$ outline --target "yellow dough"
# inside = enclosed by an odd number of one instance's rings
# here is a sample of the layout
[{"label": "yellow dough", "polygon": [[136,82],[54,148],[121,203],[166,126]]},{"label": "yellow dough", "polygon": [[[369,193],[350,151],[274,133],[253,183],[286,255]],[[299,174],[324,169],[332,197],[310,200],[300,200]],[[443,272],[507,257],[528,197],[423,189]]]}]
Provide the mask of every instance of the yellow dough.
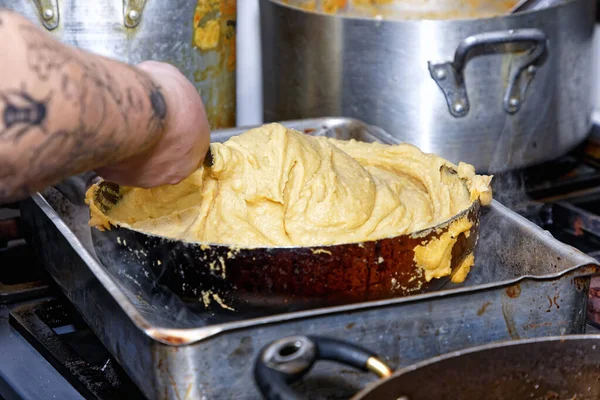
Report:
[{"label": "yellow dough", "polygon": [[457,166],[433,154],[427,154],[408,144],[391,145],[338,140],[322,137],[313,137],[277,124],[269,124],[232,138],[224,143],[211,143],[214,164],[211,168],[202,167],[180,184],[149,189],[121,188],[121,200],[105,215],[90,201],[93,188],[87,193],[91,211],[91,225],[108,229],[109,223],[186,241],[226,244],[242,247],[303,246],[324,245],[367,241],[419,231],[448,220],[478,200],[485,205],[491,201],[490,176],[476,175],[472,166],[462,163]]}]

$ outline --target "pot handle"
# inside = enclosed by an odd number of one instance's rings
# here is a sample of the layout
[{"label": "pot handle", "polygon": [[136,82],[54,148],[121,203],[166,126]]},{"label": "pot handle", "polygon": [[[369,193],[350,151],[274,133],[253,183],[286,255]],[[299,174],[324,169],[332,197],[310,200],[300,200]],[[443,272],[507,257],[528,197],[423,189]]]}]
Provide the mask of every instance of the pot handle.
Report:
[{"label": "pot handle", "polygon": [[524,99],[525,93],[537,70],[536,63],[546,50],[547,36],[540,29],[517,29],[515,30],[487,32],[470,36],[463,40],[456,49],[453,61],[441,63],[428,62],[428,66],[431,76],[438,85],[446,97],[450,113],[455,117],[465,117],[469,111],[469,102],[464,77],[464,70],[467,63],[469,53],[476,48],[497,45],[515,43],[532,43],[530,50],[523,55],[516,57],[513,61],[509,73],[509,79],[506,92],[503,99],[504,108],[510,115],[519,111]]},{"label": "pot handle", "polygon": [[59,9],[58,0],[33,0],[38,11],[40,19],[42,23],[47,30],[52,30],[58,27],[59,21]]},{"label": "pot handle", "polygon": [[373,372],[382,378],[390,376],[393,371],[372,352],[352,344],[342,341],[330,338],[318,336],[291,336],[274,341],[261,350],[256,360],[254,368],[254,378],[261,393],[266,400],[299,400],[303,398],[288,386],[292,383],[296,382],[309,372],[316,361],[323,360],[335,361],[368,372]]},{"label": "pot handle", "polygon": [[135,28],[139,24],[146,1],[147,0],[123,0],[123,11],[124,23],[127,28]]},{"label": "pot handle", "polygon": [[146,4],[146,0],[123,0],[123,19],[125,22],[125,27],[130,28],[135,28],[139,24],[142,17],[142,11],[144,11],[144,7]]},{"label": "pot handle", "polygon": [[[37,8],[42,23],[47,30],[52,30],[58,27],[59,21],[59,9],[58,0],[33,0]],[[123,0],[123,11],[124,25],[128,28],[134,28],[139,24],[146,1],[147,0]]]}]

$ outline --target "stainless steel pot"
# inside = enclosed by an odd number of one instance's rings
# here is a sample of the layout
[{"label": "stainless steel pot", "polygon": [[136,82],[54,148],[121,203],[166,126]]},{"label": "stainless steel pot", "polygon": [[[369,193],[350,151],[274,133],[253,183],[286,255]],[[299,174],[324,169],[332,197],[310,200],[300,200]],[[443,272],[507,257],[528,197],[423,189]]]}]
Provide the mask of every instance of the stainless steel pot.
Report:
[{"label": "stainless steel pot", "polygon": [[0,7],[12,9],[33,20],[56,36],[61,41],[90,51],[133,64],[146,60],[164,61],[176,65],[195,85],[202,96],[212,128],[231,127],[235,125],[236,86],[235,81],[236,53],[236,0],[18,0],[0,0]]},{"label": "stainless steel pot", "polygon": [[596,0],[568,0],[558,6],[506,16],[457,20],[399,20],[353,17],[346,14],[330,14],[291,7],[278,0],[260,0],[263,57],[264,117],[267,121],[334,115],[353,117],[381,127],[400,140],[415,144],[425,151],[434,152],[455,162],[461,160],[474,164],[479,171],[495,172],[527,166],[558,157],[584,140],[591,127],[591,92],[592,44]]}]

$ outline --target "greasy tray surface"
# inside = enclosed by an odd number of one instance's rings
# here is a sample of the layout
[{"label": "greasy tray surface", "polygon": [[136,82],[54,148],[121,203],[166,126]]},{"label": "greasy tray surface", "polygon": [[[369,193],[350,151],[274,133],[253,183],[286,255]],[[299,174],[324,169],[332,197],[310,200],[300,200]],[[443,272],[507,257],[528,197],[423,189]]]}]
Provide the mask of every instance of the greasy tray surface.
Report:
[{"label": "greasy tray surface", "polygon": [[[476,264],[466,282],[460,287],[428,294],[389,300],[385,300],[292,313],[257,319],[244,319],[231,322],[210,313],[199,313],[186,307],[177,297],[152,284],[152,280],[139,280],[132,269],[113,268],[101,265],[92,246],[91,231],[87,224],[89,216],[88,209],[82,201],[84,188],[80,187],[80,194],[71,202],[53,188],[43,194],[34,196],[35,207],[40,207],[87,265],[94,276],[110,293],[132,321],[149,335],[159,340],[167,335],[180,338],[179,345],[196,341],[223,331],[242,327],[319,315],[343,312],[368,307],[377,307],[442,297],[514,283],[528,277],[550,280],[588,264],[596,264],[595,260],[555,240],[546,232],[496,202],[483,214],[480,224],[480,244],[476,252]],[[337,123],[361,126],[359,122],[336,119]],[[592,273],[590,269],[582,269],[581,274],[586,275]],[[370,128],[362,125],[367,132]]]}]

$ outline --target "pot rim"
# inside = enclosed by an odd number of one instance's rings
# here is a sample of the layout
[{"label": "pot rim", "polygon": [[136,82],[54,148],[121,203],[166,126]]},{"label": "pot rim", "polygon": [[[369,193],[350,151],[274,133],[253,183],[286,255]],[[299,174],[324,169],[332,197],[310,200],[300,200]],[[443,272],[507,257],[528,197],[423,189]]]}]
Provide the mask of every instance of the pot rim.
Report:
[{"label": "pot rim", "polygon": [[375,22],[379,24],[384,23],[419,23],[424,22],[433,23],[452,22],[456,23],[483,22],[488,22],[496,20],[502,20],[516,18],[535,13],[539,13],[560,8],[575,2],[587,0],[562,0],[562,2],[553,6],[547,7],[537,10],[530,10],[524,11],[514,14],[499,15],[481,18],[475,17],[466,18],[434,19],[423,18],[407,19],[394,18],[386,19],[387,18],[380,19],[361,16],[329,13],[318,11],[312,11],[284,3],[279,0],[261,0],[261,2],[266,2],[274,5],[292,10],[300,13],[349,21],[358,21]]}]

